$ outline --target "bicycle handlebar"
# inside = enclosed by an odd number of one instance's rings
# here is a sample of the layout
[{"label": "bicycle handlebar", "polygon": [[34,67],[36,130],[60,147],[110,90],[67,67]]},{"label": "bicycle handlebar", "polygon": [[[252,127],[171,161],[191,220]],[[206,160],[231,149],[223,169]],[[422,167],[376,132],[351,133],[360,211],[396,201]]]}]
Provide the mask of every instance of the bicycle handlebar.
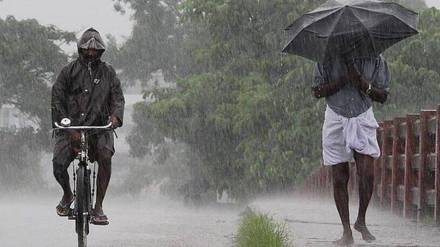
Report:
[{"label": "bicycle handlebar", "polygon": [[54,122],[54,125],[57,127],[53,129],[55,130],[58,129],[73,129],[80,130],[97,129],[111,129],[112,123],[108,123],[107,125],[101,126],[66,126],[68,127],[60,125],[56,122]]}]

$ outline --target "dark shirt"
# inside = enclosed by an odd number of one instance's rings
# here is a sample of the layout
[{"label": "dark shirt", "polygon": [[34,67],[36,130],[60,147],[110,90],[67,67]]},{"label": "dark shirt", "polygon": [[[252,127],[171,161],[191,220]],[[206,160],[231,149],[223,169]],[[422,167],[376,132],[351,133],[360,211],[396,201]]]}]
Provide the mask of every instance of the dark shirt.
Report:
[{"label": "dark shirt", "polygon": [[109,121],[109,117],[113,115],[118,119],[121,126],[123,121],[124,105],[125,102],[120,82],[115,71],[109,64],[99,61],[90,67],[79,58],[63,68],[52,88],[52,121],[59,123],[62,118],[68,118],[72,120],[72,125],[106,125]]},{"label": "dark shirt", "polygon": [[[326,97],[326,103],[332,110],[338,114],[348,118],[355,117],[367,111],[372,105],[372,99],[367,95],[349,82],[347,82],[339,91],[332,95]],[[358,58],[354,59],[354,63],[355,67],[360,73],[363,78],[371,83],[375,87],[389,91],[389,87],[391,76],[386,62],[382,55],[376,58]],[[317,63],[315,67],[314,79],[313,86],[319,85],[333,81],[338,81],[347,74],[347,66],[340,60],[334,60],[334,61],[321,64],[322,63]]]}]

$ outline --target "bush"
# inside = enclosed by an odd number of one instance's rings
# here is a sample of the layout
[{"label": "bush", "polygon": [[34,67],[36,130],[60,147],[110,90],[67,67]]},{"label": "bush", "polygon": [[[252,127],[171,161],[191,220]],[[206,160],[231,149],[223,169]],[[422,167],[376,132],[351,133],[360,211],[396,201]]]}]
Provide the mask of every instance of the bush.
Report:
[{"label": "bush", "polygon": [[242,217],[238,231],[238,234],[236,238],[237,247],[290,247],[292,246],[289,241],[287,232],[285,224],[276,223],[272,217],[270,217],[266,214],[260,214],[256,213],[251,210],[247,210]]}]

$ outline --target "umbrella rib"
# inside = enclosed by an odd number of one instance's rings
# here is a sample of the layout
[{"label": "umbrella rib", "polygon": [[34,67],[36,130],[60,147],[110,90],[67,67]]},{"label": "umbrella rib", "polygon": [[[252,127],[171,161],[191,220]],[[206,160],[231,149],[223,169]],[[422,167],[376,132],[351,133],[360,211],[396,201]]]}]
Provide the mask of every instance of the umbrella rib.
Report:
[{"label": "umbrella rib", "polygon": [[[342,9],[343,8],[338,8],[340,9],[337,9],[331,13],[327,14],[329,15],[324,16],[309,24],[302,28],[302,30],[297,33],[297,34],[293,36],[293,39],[299,35],[303,32],[305,31],[313,33],[316,33],[306,29],[309,27],[317,22],[318,22],[324,19],[329,17],[330,16],[335,14],[336,13],[340,12]],[[284,46],[283,50],[285,50],[290,45],[290,41]],[[287,28],[286,30],[288,30]]]},{"label": "umbrella rib", "polygon": [[[379,2],[380,4],[389,5],[395,5],[404,10],[408,12],[411,12],[413,14],[419,15],[418,14],[417,12],[402,6],[402,5],[395,2],[381,2],[383,1]],[[356,4],[354,5],[350,5],[353,7],[364,8],[366,7],[363,7],[363,4]]]},{"label": "umbrella rib", "polygon": [[[339,8],[341,9],[338,9],[332,13],[310,24],[303,28],[303,29],[300,33],[303,31],[307,31],[309,32],[316,33],[309,30],[307,30],[307,28],[314,24],[315,24],[320,21],[331,16],[331,15],[340,14],[342,13],[343,8]],[[337,23],[341,20],[337,20],[339,21],[336,21],[334,25],[332,26],[332,30],[336,27]]]},{"label": "umbrella rib", "polygon": [[353,15],[358,21],[364,29],[370,38],[371,42],[372,45],[375,52],[376,52],[376,49],[374,41],[372,36],[371,35],[371,34],[368,29],[360,19],[351,8],[350,10]]},{"label": "umbrella rib", "polygon": [[330,7],[326,9],[318,9],[307,13],[304,15],[315,14],[320,13],[328,11],[332,11],[337,10],[341,8],[341,6],[336,6],[334,7]]},{"label": "umbrella rib", "polygon": [[[351,7],[359,9],[370,12],[373,12],[378,14],[387,15],[393,17],[398,20],[402,23],[406,24],[408,26],[413,30],[416,32],[418,32],[416,28],[411,25],[410,25],[400,18],[392,14],[382,12],[369,9],[364,7],[358,6],[351,6]],[[416,12],[410,11],[414,13]]]},{"label": "umbrella rib", "polygon": [[[308,24],[304,27],[302,28],[304,29],[317,22],[332,15],[341,9],[338,8],[336,9],[331,9],[331,10],[329,14],[318,19],[314,20],[313,21],[312,23]],[[285,30],[290,30],[290,27],[293,26],[294,23],[292,23],[292,24],[288,26]],[[308,16],[312,13],[307,13],[302,16]],[[320,11],[323,12],[324,12],[324,11]],[[318,13],[320,12],[315,12]],[[326,11],[328,10],[324,10]]]},{"label": "umbrella rib", "polygon": [[[418,34],[417,27],[418,14],[411,10],[404,8],[400,4],[390,3],[390,5],[382,6],[372,2],[371,4],[358,4],[319,8],[314,11],[304,14],[302,18],[293,23],[284,30],[290,32],[290,40],[283,49],[283,52],[290,52],[313,60],[325,58],[329,56],[324,54],[333,53],[336,51],[343,53],[357,51],[356,55],[370,54],[369,50],[375,54],[380,52],[399,40]],[[383,45],[375,42],[383,39],[394,39]],[[340,35],[349,35],[351,41],[344,41]],[[388,36],[386,29],[393,27],[397,27],[402,28],[397,30],[390,30]],[[307,43],[307,39],[312,40],[318,43]],[[298,49],[302,43],[307,48]],[[337,42],[336,45],[329,45],[329,42]],[[312,55],[306,55],[306,51]],[[388,9],[381,9],[381,6]],[[319,49],[315,48],[319,45]]]},{"label": "umbrella rib", "polygon": [[[341,18],[339,18],[339,20],[334,23],[332,29],[333,31],[334,29],[337,25],[338,25],[341,20]],[[344,7],[339,10],[341,10],[339,14],[341,15],[345,12],[343,10],[347,7]],[[325,50],[324,54],[327,54],[328,45]],[[332,33],[330,33],[330,36],[329,34],[328,38],[329,40],[332,36]]]}]

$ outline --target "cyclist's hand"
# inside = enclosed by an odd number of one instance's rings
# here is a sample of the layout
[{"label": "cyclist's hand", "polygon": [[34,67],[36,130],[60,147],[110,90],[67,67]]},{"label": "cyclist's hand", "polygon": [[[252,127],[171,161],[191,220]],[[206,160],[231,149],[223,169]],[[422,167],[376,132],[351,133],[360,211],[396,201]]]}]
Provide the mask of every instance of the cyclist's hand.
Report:
[{"label": "cyclist's hand", "polygon": [[81,135],[79,131],[75,130],[71,130],[69,131],[70,137],[71,142],[80,142],[81,138]]},{"label": "cyclist's hand", "polygon": [[62,126],[66,127],[70,126],[71,122],[72,121],[68,118],[63,118],[60,123]]},{"label": "cyclist's hand", "polygon": [[69,133],[70,141],[73,153],[76,155],[80,150],[81,136],[80,132],[76,130],[70,130]]},{"label": "cyclist's hand", "polygon": [[109,117],[111,118],[110,119],[112,126],[111,124],[111,128],[115,129],[120,126],[120,123],[117,117],[113,115]]}]

